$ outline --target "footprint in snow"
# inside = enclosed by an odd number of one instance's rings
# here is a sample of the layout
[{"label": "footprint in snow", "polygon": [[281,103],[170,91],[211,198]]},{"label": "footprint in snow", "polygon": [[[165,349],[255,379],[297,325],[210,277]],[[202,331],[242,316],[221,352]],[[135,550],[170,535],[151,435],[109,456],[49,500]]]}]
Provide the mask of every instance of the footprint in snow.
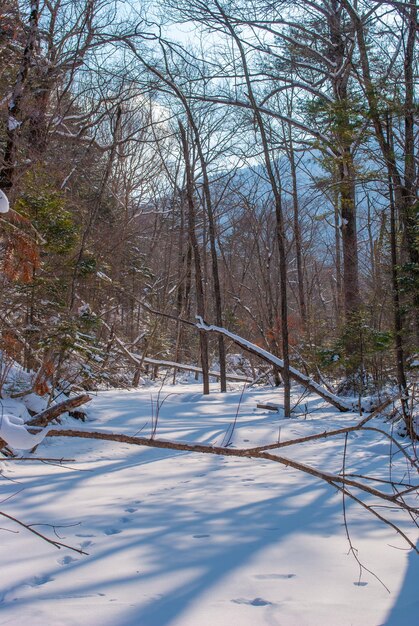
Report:
[{"label": "footprint in snow", "polygon": [[74,536],[78,537],[87,538],[91,538],[95,536],[92,534],[79,533]]},{"label": "footprint in snow", "polygon": [[193,535],[193,538],[199,539],[203,538],[207,538],[211,536],[210,534],[196,534],[198,535]]},{"label": "footprint in snow", "polygon": [[128,507],[123,510],[128,513],[133,513],[137,511],[138,511],[138,509],[134,507]]},{"label": "footprint in snow", "polygon": [[58,563],[63,566],[69,565],[74,562],[78,561],[78,559],[68,555],[62,558],[57,560]]},{"label": "footprint in snow", "polygon": [[109,529],[105,529],[104,534],[109,536],[121,533],[122,532],[120,529],[116,528],[107,528]]},{"label": "footprint in snow", "polygon": [[54,580],[55,579],[48,575],[41,575],[33,578],[26,583],[27,584],[32,587],[36,587],[44,585]]},{"label": "footprint in snow", "polygon": [[99,597],[104,597],[107,595],[104,593],[92,593],[90,594],[80,594],[62,595],[58,595],[57,594],[56,599],[65,599],[63,600],[72,599],[81,599]]},{"label": "footprint in snow", "polygon": [[231,601],[237,604],[242,604],[254,606],[265,606],[272,605],[272,602],[265,600],[261,597],[257,597],[253,599],[245,599],[241,598],[237,599],[234,599]]},{"label": "footprint in snow", "polygon": [[93,545],[93,542],[89,540],[85,540],[87,541],[84,541],[79,544],[82,550],[83,550],[87,548],[92,545]]}]

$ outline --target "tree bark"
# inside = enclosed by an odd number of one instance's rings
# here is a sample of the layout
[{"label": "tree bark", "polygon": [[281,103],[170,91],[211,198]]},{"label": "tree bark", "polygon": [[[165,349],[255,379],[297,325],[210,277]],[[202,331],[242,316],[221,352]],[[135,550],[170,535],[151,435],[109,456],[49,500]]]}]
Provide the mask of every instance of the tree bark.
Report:
[{"label": "tree bark", "polygon": [[292,183],[293,213],[293,221],[295,244],[297,271],[298,294],[300,314],[304,334],[307,330],[307,313],[305,297],[304,280],[304,274],[302,254],[302,239],[300,222],[297,177],[297,172],[291,126],[289,126],[289,157],[291,173]]},{"label": "tree bark", "polygon": [[10,199],[11,197],[10,191],[13,186],[16,166],[18,140],[20,135],[22,122],[19,118],[22,110],[22,103],[24,96],[29,73],[33,60],[38,38],[39,0],[31,0],[30,7],[29,25],[26,45],[24,50],[21,65],[16,80],[8,108],[8,120],[6,142],[3,157],[3,163],[0,172],[0,188],[4,190]]},{"label": "tree bark", "polygon": [[217,7],[224,19],[225,25],[234,41],[239,52],[248,93],[248,97],[254,116],[256,126],[260,134],[265,164],[274,199],[275,209],[277,242],[279,255],[280,293],[281,333],[281,342],[283,361],[282,375],[284,386],[284,415],[289,418],[291,414],[290,392],[291,388],[290,379],[289,339],[288,324],[288,299],[286,243],[281,193],[273,167],[265,125],[254,95],[253,88],[246,57],[242,42],[218,1]]},{"label": "tree bark", "polygon": [[[179,126],[186,173],[186,195],[188,207],[188,232],[194,257],[195,275],[195,281],[197,305],[197,311],[198,315],[205,319],[205,301],[202,274],[201,257],[196,232],[196,217],[195,210],[193,180],[190,161],[188,144],[186,132],[183,124],[179,120]],[[203,394],[209,394],[209,367],[208,338],[204,332],[200,331],[200,345],[201,363],[203,378]]]}]

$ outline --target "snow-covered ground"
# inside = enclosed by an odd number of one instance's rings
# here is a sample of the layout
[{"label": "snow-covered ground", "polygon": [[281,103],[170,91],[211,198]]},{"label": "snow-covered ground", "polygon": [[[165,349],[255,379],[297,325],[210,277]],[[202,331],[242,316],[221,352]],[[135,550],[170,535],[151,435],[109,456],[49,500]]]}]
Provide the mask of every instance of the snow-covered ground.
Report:
[{"label": "snow-covered ground", "polygon": [[[320,480],[268,460],[222,457],[139,447],[121,443],[55,437],[46,439],[38,448],[34,456],[76,459],[63,465],[26,461],[2,461],[1,510],[25,521],[51,537],[55,531],[62,541],[90,553],[86,556],[65,549],[57,550],[29,533],[4,519],[0,533],[0,625],[61,626],[397,626],[419,623],[419,559],[393,531],[353,503],[345,502],[350,537],[362,563],[388,587],[390,594],[374,576],[365,571],[359,579],[359,568],[349,548],[342,512],[342,496]],[[357,416],[339,413],[313,396],[303,401],[310,416],[285,421],[277,414],[255,407],[259,401],[278,402],[278,392],[271,389],[236,391],[204,397],[196,384],[99,393],[89,408],[90,420],[84,424],[68,419],[66,423],[79,428],[145,436],[151,434],[151,414],[158,412],[157,437],[221,444],[238,410],[233,442],[236,447],[248,447],[353,424]],[[389,478],[389,442],[375,432],[349,435],[346,471]],[[340,437],[282,449],[280,454],[334,472],[341,470],[344,439]],[[391,458],[392,477],[406,475],[406,462],[399,453]],[[395,511],[391,517],[416,541],[409,518]]]}]

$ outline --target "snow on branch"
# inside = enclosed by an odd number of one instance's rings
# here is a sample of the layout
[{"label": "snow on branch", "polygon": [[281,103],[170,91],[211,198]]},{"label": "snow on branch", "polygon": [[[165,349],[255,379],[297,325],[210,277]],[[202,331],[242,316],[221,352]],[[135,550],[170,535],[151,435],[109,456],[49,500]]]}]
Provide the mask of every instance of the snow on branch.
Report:
[{"label": "snow on branch", "polygon": [[[25,424],[23,419],[10,414],[4,414],[0,416],[0,449],[7,445],[19,450],[30,450],[41,443],[48,433],[51,428],[50,422],[63,413],[71,410],[91,400],[91,397],[86,394],[82,394],[73,398],[70,398],[58,404],[52,406],[38,414],[31,420]],[[39,432],[32,433],[27,427],[47,427]]]},{"label": "snow on branch", "polygon": [[[164,360],[155,359],[150,357],[143,357],[140,355],[135,355],[138,359],[142,359],[146,363],[163,367],[176,369],[188,371],[200,374],[202,374],[202,368],[193,365],[180,363],[179,362]],[[230,380],[236,382],[242,382],[251,383],[255,381],[251,378],[247,377],[233,374],[228,374],[227,372],[226,376],[227,380]],[[210,377],[220,378],[220,372],[211,370],[208,373]]]},{"label": "snow on branch", "polygon": [[[284,365],[283,361],[266,350],[235,334],[222,327],[207,324],[198,316],[197,328],[206,332],[213,332],[224,335],[232,340],[237,345],[254,354],[270,364],[274,365],[280,370],[284,370]],[[312,392],[318,395],[341,411],[345,412],[353,410],[352,404],[343,400],[320,385],[307,376],[303,374],[297,369],[290,367],[290,377],[303,386]]]},{"label": "snow on branch", "polygon": [[0,418],[0,437],[3,442],[3,447],[5,443],[15,449],[29,450],[40,444],[47,435],[51,427],[52,426],[48,426],[39,432],[34,434],[30,433],[26,427],[23,419],[11,414],[3,414]]},{"label": "snow on branch", "polygon": [[[178,362],[147,357],[130,351],[121,339],[113,332],[113,336],[117,344],[118,344],[122,351],[129,359],[133,363],[138,367],[142,367],[144,363],[155,365],[167,368],[171,368],[193,372],[202,374],[202,368],[193,365],[180,363]],[[254,382],[253,379],[243,376],[232,374],[227,374],[226,378],[233,381],[250,383]],[[220,372],[214,371],[209,371],[209,375],[216,378],[220,378]],[[102,319],[101,322],[110,332],[112,328]]]}]

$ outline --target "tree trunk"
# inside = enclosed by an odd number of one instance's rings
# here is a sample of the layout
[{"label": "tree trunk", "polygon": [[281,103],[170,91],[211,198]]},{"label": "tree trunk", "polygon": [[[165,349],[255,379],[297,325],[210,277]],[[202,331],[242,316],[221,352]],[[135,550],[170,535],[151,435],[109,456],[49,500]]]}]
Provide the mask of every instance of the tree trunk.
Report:
[{"label": "tree trunk", "polygon": [[34,52],[37,44],[38,36],[39,4],[39,0],[31,0],[30,5],[29,27],[26,45],[24,50],[21,64],[14,87],[8,109],[8,120],[5,149],[3,155],[3,163],[0,172],[0,188],[4,190],[11,199],[10,191],[13,186],[15,172],[16,168],[17,148],[18,141],[20,134],[22,121],[19,119],[21,112],[23,99],[30,68],[33,63]]},{"label": "tree trunk", "polygon": [[[394,199],[393,182],[390,176],[388,179],[390,210],[390,232],[391,266],[392,290],[393,304],[394,326],[394,337],[396,352],[396,362],[397,380],[400,393],[403,416],[408,434],[413,439],[414,433],[414,428],[412,420],[412,416],[408,404],[408,397],[409,397],[405,372],[403,341],[403,322],[400,301],[399,279],[397,245],[397,240],[396,213]],[[391,122],[388,117],[387,124],[388,139],[391,141]]]},{"label": "tree trunk", "polygon": [[261,138],[265,165],[274,198],[276,223],[276,232],[279,255],[280,295],[281,333],[282,354],[284,366],[282,372],[284,387],[284,417],[291,417],[291,408],[290,393],[291,389],[290,372],[289,346],[287,285],[287,270],[286,243],[283,214],[281,192],[279,188],[270,153],[269,143],[263,118],[254,96],[252,81],[250,75],[245,52],[240,38],[226,16],[223,10],[219,7],[225,21],[226,26],[235,42],[240,54],[249,100],[254,115],[255,123]]},{"label": "tree trunk", "polygon": [[[185,165],[186,179],[186,194],[188,209],[188,232],[194,258],[196,295],[197,303],[197,311],[198,315],[205,319],[205,304],[201,262],[201,258],[198,241],[196,235],[196,216],[195,211],[193,182],[186,131],[180,120],[179,126]],[[203,376],[203,394],[209,394],[209,371],[208,338],[205,332],[200,331],[200,344],[201,364]]]},{"label": "tree trunk", "polygon": [[345,314],[347,323],[359,309],[361,303],[359,285],[358,258],[357,226],[356,221],[355,189],[354,178],[353,158],[349,147],[344,153],[339,168],[340,178],[342,233],[343,263],[343,283]]},{"label": "tree trunk", "polygon": [[291,127],[289,127],[289,156],[291,172],[292,184],[293,210],[293,223],[295,244],[297,271],[298,295],[301,321],[304,334],[307,330],[307,314],[305,298],[304,281],[304,275],[302,255],[302,240],[300,223],[297,178],[297,173]]}]

